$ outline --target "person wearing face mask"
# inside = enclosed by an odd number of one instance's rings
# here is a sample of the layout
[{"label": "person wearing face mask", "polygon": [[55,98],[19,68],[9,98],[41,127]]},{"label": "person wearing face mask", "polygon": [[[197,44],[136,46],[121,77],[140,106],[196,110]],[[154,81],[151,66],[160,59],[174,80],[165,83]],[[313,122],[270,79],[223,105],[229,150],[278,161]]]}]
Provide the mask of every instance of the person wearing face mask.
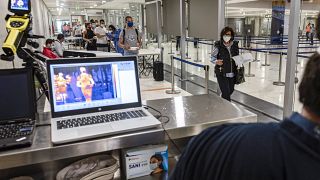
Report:
[{"label": "person wearing face mask", "polygon": [[43,49],[43,55],[51,59],[56,59],[60,57],[57,55],[52,51],[54,40],[50,39],[47,39],[46,42],[46,44],[44,48]]},{"label": "person wearing face mask", "polygon": [[112,41],[113,41],[114,45],[114,47],[117,53],[125,54],[124,53],[124,52],[122,48],[120,46],[119,48],[118,41],[119,43],[119,38],[121,31],[120,29],[116,29],[116,27],[112,25],[109,25],[108,29],[109,29],[108,35],[107,33],[109,39]]},{"label": "person wearing face mask", "polygon": [[152,170],[151,175],[156,174],[163,172],[163,168],[164,169],[162,164],[163,162],[163,158],[160,154],[157,154],[153,155],[150,159],[150,169]]},{"label": "person wearing face mask", "polygon": [[212,54],[212,58],[211,62],[215,64],[215,73],[218,81],[219,87],[222,93],[222,98],[227,99],[225,100],[231,101],[231,96],[234,91],[235,83],[235,78],[237,70],[237,67],[235,61],[231,58],[239,55],[239,50],[238,41],[234,41],[234,37],[235,35],[233,29],[229,27],[225,27],[221,32],[220,37],[220,41],[215,42],[215,48]]},{"label": "person wearing face mask", "polygon": [[97,36],[97,50],[99,51],[110,52],[110,46],[107,39],[107,31],[105,26],[105,22],[104,20],[100,20],[100,25],[97,27],[96,27],[94,31],[96,36]]},{"label": "person wearing face mask", "polygon": [[142,44],[142,39],[141,34],[134,26],[133,18],[131,16],[127,16],[125,19],[126,23],[126,26],[122,31],[119,38],[119,46],[124,49],[124,55],[137,55]]},{"label": "person wearing face mask", "polygon": [[83,35],[83,39],[86,43],[86,49],[89,51],[96,51],[97,49],[96,42],[96,38],[93,30],[92,29],[91,23],[87,23],[86,26],[86,31],[84,31]]}]

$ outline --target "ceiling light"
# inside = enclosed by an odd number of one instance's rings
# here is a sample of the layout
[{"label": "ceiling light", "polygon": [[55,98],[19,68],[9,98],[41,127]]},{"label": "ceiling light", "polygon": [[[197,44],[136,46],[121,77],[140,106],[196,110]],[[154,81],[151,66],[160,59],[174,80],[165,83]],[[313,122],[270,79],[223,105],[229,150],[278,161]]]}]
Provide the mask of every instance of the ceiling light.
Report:
[{"label": "ceiling light", "polygon": [[90,8],[93,8],[93,6],[90,6]]},{"label": "ceiling light", "polygon": [[102,1],[102,3],[106,3],[106,1]]},{"label": "ceiling light", "polygon": [[97,4],[94,4],[94,7],[97,7]]}]

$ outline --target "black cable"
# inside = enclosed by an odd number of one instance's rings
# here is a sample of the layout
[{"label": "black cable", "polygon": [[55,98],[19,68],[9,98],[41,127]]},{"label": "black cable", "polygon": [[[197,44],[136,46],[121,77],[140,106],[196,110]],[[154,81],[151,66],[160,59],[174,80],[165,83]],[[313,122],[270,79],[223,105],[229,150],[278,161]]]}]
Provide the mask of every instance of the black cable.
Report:
[{"label": "black cable", "polygon": [[[168,123],[169,121],[170,123],[170,118],[167,116],[163,116],[161,112],[156,109],[152,107],[147,105],[143,105],[144,108],[147,109],[151,109],[158,113],[160,115],[156,117],[157,116],[155,116],[161,123],[162,128],[167,136],[169,140],[174,146],[179,153],[180,155],[182,152],[179,147],[174,141],[171,137],[168,132],[165,128],[164,125]],[[164,122],[160,120],[162,118],[166,118],[168,120]]]},{"label": "black cable", "polygon": [[37,103],[45,93],[42,93],[36,100]]}]

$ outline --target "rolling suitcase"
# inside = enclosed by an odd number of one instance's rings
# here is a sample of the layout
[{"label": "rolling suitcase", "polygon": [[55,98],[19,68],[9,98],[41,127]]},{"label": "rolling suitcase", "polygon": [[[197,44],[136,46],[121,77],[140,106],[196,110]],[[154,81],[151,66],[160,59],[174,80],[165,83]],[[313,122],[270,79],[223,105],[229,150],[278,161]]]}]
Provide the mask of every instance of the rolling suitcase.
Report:
[{"label": "rolling suitcase", "polygon": [[163,68],[164,68],[163,62],[159,61],[155,61],[153,64],[153,76],[156,82],[157,81],[163,81],[164,79],[164,72]]}]

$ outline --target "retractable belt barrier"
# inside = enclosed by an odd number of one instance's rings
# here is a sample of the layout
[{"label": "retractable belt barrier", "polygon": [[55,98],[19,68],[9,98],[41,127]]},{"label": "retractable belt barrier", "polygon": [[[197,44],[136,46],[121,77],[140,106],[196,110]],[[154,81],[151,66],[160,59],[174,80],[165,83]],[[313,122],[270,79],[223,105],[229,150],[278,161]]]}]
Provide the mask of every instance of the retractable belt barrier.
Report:
[{"label": "retractable belt barrier", "polygon": [[175,90],[175,75],[174,60],[180,61],[181,63],[185,63],[190,65],[202,68],[205,70],[205,86],[204,84],[206,94],[209,94],[209,65],[205,65],[199,64],[192,62],[179,58],[175,57],[171,55],[171,79],[172,83],[171,86],[171,90],[167,90],[166,93],[169,94],[178,94],[182,91]]}]

